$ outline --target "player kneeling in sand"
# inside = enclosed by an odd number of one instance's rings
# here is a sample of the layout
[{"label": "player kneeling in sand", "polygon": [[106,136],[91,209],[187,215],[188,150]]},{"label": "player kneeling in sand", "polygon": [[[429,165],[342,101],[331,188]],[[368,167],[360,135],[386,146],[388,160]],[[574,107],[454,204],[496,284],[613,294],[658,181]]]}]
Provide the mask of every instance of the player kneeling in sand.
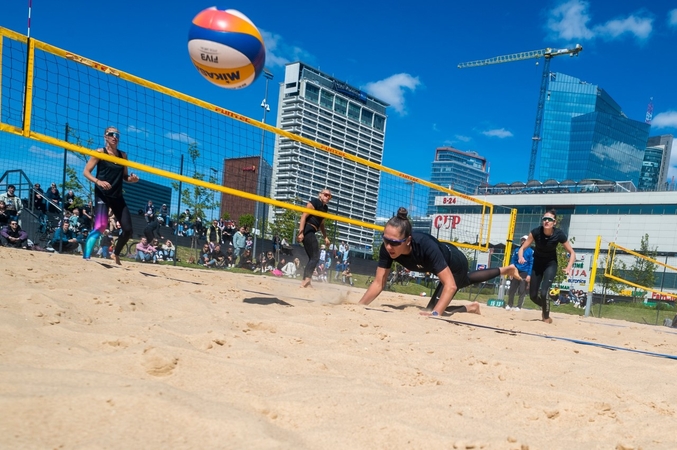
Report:
[{"label": "player kneeling in sand", "polygon": [[[380,248],[379,261],[374,281],[366,291],[359,303],[365,305],[369,304],[384,290],[393,261],[397,262],[409,270],[435,273],[440,281],[428,305],[429,312],[421,312],[422,315],[442,316],[458,290],[469,285],[483,282],[501,275],[509,275],[516,279],[520,279],[518,270],[512,265],[504,267],[468,272],[468,262],[466,257],[458,248],[448,243],[441,243],[428,233],[412,232],[412,226],[407,217],[408,211],[401,207],[395,216],[388,221],[383,231],[383,243]],[[480,313],[479,303],[474,302],[468,305],[456,308],[454,312]]]}]

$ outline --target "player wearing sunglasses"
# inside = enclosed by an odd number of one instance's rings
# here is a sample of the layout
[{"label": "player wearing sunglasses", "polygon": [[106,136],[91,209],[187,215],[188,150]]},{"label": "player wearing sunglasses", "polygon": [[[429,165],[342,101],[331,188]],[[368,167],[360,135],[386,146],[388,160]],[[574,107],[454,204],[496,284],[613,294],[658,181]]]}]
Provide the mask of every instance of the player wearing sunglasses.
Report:
[{"label": "player wearing sunglasses", "polygon": [[531,275],[529,290],[530,299],[542,308],[542,320],[547,323],[552,323],[552,319],[549,317],[550,307],[549,293],[558,267],[557,256],[557,246],[561,243],[569,255],[569,262],[564,272],[569,274],[576,259],[576,255],[565,233],[560,229],[556,227],[556,211],[550,209],[542,216],[542,225],[532,230],[518,251],[518,261],[522,264],[526,261],[523,255],[524,250],[534,242],[535,244],[533,265]]},{"label": "player wearing sunglasses", "polygon": [[[114,216],[121,226],[122,232],[117,241],[114,251],[115,263],[120,264],[120,255],[133,232],[130,212],[123,197],[123,182],[134,183],[139,181],[138,176],[132,173],[128,174],[128,167],[94,157],[90,157],[83,171],[83,175],[96,185],[95,190],[96,201],[93,230],[88,237],[83,254],[84,259],[89,259],[94,245],[108,225],[108,209],[112,209]],[[107,127],[104,133],[105,147],[96,150],[100,153],[120,158],[127,159],[127,154],[118,149],[120,134],[116,127]],[[91,173],[96,167],[96,176]]]},{"label": "player wearing sunglasses", "polygon": [[[388,221],[383,231],[383,243],[380,249],[378,268],[373,282],[360,300],[359,304],[368,305],[378,296],[385,287],[393,261],[397,262],[409,270],[435,273],[440,281],[426,309],[433,311],[420,313],[424,315],[442,316],[458,290],[469,285],[483,282],[501,275],[508,275],[520,280],[518,270],[512,265],[504,267],[468,272],[468,262],[466,256],[452,244],[440,242],[428,233],[412,232],[412,227],[408,217],[408,211],[401,207],[395,216]],[[479,303],[475,302],[468,305],[454,308],[450,312],[463,312],[480,313]]]},{"label": "player wearing sunglasses", "polygon": [[[320,251],[315,233],[320,230],[324,237],[325,245],[329,246],[330,244],[324,223],[324,218],[307,213],[303,213],[300,220],[299,233],[297,237],[298,242],[303,243],[304,249],[309,259],[304,270],[304,276],[301,286],[303,288],[311,286],[312,276],[314,271],[320,259]],[[306,208],[328,213],[328,204],[332,197],[330,189],[323,189],[319,194],[317,198],[313,198],[307,203]]]}]

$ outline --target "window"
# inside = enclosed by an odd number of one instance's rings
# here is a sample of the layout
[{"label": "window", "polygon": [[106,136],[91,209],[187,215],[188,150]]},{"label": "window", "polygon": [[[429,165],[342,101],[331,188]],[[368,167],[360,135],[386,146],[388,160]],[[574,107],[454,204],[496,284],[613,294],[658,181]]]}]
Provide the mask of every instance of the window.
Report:
[{"label": "window", "polygon": [[306,85],[305,94],[305,98],[310,101],[314,103],[318,103],[319,99],[319,93],[320,89],[316,86],[308,83]]},{"label": "window", "polygon": [[325,108],[332,109],[333,107],[334,95],[331,93],[323,89],[321,92],[320,99],[320,105]]},{"label": "window", "polygon": [[348,117],[356,121],[359,121],[361,108],[357,105],[351,102],[349,103],[348,112]]},{"label": "window", "polygon": [[345,115],[347,110],[347,101],[343,98],[338,96],[335,98],[334,107],[334,111],[343,115]]},{"label": "window", "polygon": [[366,109],[362,110],[361,118],[360,122],[365,125],[370,126],[372,125],[373,116],[372,112]]}]

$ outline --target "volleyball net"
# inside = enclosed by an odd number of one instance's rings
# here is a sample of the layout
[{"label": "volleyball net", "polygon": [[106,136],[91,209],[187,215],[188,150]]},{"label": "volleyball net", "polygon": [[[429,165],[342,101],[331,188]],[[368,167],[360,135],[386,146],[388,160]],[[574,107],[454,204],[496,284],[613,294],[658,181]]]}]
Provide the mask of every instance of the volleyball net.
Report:
[{"label": "volleyball net", "polygon": [[[489,248],[494,205],[381,165],[383,139],[359,117],[345,113],[345,133],[334,130],[326,140],[317,127],[314,134],[287,131],[143,79],[120,70],[0,27],[0,174],[21,173],[16,195],[29,200],[33,185],[40,184],[44,190],[53,182],[63,191],[72,190],[81,202],[92,198],[92,186],[81,174],[89,156],[126,165],[142,176],[141,186],[125,185],[125,196],[132,212],[143,208],[147,201],[170,206],[172,217],[181,215],[180,205],[207,220],[226,216],[238,222],[246,214],[255,215],[272,225],[285,211],[308,212],[323,216],[336,224],[336,240],[347,240],[355,249],[380,243],[378,232],[400,206],[406,207],[418,228],[463,247],[484,251]],[[120,149],[128,153],[128,161],[94,151],[103,146],[103,131],[113,125],[121,131]],[[306,210],[306,203],[326,186],[335,194],[327,214]],[[284,163],[288,157],[296,168],[293,178],[275,177],[274,165]],[[320,100],[316,105],[320,118],[340,113]],[[373,150],[367,158],[357,155],[356,146]],[[324,160],[327,171],[306,162]],[[13,182],[10,176],[2,177],[0,189]],[[494,236],[494,242],[505,243],[513,238]],[[279,151],[292,145],[295,150],[291,154]]]},{"label": "volleyball net", "polygon": [[656,251],[641,252],[623,247],[611,241],[608,245],[608,250],[604,267],[604,276],[617,283],[614,290],[618,294],[646,299],[647,301],[656,300],[675,302],[677,298],[677,267],[668,264],[669,256],[665,256],[663,261],[659,260]]}]

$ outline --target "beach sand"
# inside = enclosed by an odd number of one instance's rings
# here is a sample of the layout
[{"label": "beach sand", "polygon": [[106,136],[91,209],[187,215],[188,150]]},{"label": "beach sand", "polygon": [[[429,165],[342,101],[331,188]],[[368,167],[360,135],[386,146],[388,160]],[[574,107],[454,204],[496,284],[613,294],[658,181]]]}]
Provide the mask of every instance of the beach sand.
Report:
[{"label": "beach sand", "polygon": [[[0,248],[3,295],[0,304],[0,448],[97,448],[370,449],[672,449],[677,448],[677,360],[643,354],[677,354],[677,329],[553,313],[554,324],[541,323],[539,310],[508,311],[483,306],[482,315],[456,314],[439,320],[418,315],[429,299],[385,292],[367,308],[356,305],[365,289],[316,283],[314,289],[299,289],[299,280],[126,262],[122,268],[102,265],[102,260],[83,261],[80,257]],[[582,340],[597,345],[583,345],[566,339]]]}]

